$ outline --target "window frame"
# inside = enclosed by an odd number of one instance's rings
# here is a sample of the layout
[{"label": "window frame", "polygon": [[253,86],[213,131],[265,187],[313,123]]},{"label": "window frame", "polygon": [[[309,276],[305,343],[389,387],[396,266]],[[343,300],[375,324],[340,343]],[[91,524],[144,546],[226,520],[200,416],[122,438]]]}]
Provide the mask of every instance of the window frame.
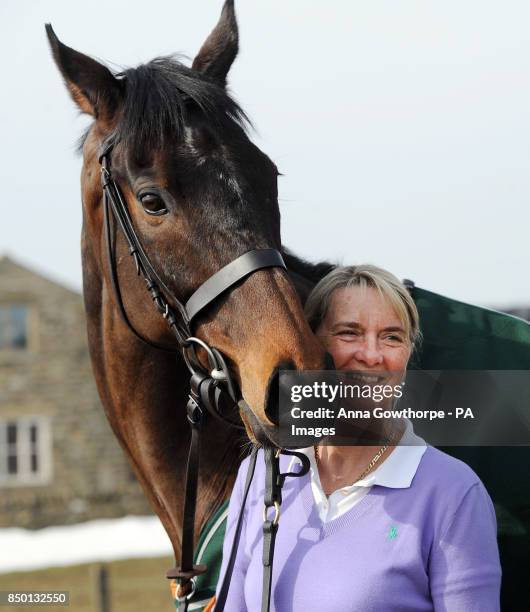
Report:
[{"label": "window frame", "polygon": [[[24,486],[40,486],[49,484],[52,477],[52,454],[51,421],[50,417],[42,415],[30,415],[26,416],[15,416],[11,417],[3,416],[0,420],[0,488]],[[16,442],[8,444],[7,437],[8,425],[15,424],[17,429]],[[8,459],[11,455],[17,458],[17,472],[13,474],[8,474]],[[37,456],[37,471],[33,472],[31,468],[33,454]],[[31,432],[34,425],[37,429],[36,443],[31,441]]]},{"label": "window frame", "polygon": [[14,346],[13,344],[0,345],[0,355],[7,355],[12,356],[19,355],[23,355],[34,352],[38,349],[38,310],[34,301],[22,295],[15,295],[8,298],[0,300],[0,309],[7,309],[18,306],[24,307],[26,311],[25,330],[25,337],[26,341],[25,346],[21,347]]}]

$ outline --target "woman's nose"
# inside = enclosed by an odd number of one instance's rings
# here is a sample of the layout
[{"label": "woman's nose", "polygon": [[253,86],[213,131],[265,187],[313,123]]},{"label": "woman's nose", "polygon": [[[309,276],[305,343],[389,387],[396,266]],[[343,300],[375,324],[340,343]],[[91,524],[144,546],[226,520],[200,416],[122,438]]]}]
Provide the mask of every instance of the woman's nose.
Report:
[{"label": "woman's nose", "polygon": [[365,340],[362,344],[357,347],[354,357],[358,362],[370,368],[374,367],[383,363],[383,353],[376,341]]}]

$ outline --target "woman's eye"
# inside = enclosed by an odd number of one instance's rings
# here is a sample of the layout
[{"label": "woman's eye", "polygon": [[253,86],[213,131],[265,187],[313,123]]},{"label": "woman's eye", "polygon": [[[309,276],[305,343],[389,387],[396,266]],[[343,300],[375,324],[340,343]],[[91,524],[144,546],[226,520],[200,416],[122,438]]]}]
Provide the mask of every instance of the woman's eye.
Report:
[{"label": "woman's eye", "polygon": [[167,213],[168,211],[164,202],[161,197],[155,194],[148,193],[140,197],[140,201],[143,207],[145,212],[151,215],[162,215]]},{"label": "woman's eye", "polygon": [[336,335],[341,338],[347,340],[351,340],[358,336],[359,336],[359,332],[352,330],[341,330],[343,331],[339,331]]}]

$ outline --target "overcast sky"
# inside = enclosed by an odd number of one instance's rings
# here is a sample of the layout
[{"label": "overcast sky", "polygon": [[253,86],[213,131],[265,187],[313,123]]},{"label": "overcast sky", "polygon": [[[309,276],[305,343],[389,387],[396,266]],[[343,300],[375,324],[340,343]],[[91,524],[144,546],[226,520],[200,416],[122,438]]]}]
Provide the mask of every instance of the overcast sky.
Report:
[{"label": "overcast sky", "polygon": [[[231,90],[257,126],[256,142],[277,164],[284,175],[279,184],[284,243],[306,258],[376,263],[424,287],[463,300],[486,305],[530,304],[530,6],[526,1],[442,0],[379,0],[375,2],[344,0],[236,0],[240,31],[240,54],[230,74]],[[79,177],[81,161],[74,153],[75,142],[84,125],[65,90],[47,48],[43,24],[50,20],[62,42],[120,67],[135,65],[162,54],[181,51],[192,58],[217,20],[222,0],[45,0],[4,0],[0,3],[2,74],[1,119],[1,181],[0,254],[7,254],[77,289],[81,282],[79,243],[81,220]]]}]

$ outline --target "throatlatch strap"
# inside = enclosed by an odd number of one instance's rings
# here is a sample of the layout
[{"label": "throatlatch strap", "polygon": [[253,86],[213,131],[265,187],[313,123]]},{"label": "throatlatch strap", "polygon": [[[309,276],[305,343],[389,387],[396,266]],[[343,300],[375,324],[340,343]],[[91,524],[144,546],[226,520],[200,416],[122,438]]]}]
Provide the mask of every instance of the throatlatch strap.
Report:
[{"label": "throatlatch strap", "polygon": [[235,531],[231,550],[221,588],[219,592],[219,596],[215,604],[214,612],[223,612],[229,590],[230,582],[234,567],[241,534],[245,506],[247,497],[254,474],[258,450],[256,445],[252,451],[250,458],[242,500]]}]

